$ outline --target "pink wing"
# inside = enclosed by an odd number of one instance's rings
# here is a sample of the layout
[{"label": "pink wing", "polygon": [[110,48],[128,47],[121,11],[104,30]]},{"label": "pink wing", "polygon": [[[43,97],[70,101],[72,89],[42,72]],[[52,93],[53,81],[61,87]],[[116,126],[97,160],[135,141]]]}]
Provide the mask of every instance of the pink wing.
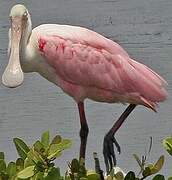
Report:
[{"label": "pink wing", "polygon": [[[133,96],[133,94],[137,94],[147,105],[151,107],[157,102],[165,100],[167,93],[164,87],[166,82],[157,74],[146,66],[135,61],[129,58],[128,54],[118,45],[107,39],[101,36],[97,36],[97,33],[93,34],[92,30],[90,35],[87,31],[88,40],[80,38],[83,36],[78,39],[74,38],[65,39],[59,36],[45,35],[39,38],[39,48],[43,55],[47,60],[50,65],[56,69],[56,72],[62,79],[71,83],[87,87],[95,87],[106,90],[114,92],[117,94],[125,96]],[[90,40],[92,35],[92,41]]]},{"label": "pink wing", "polygon": [[[75,26],[66,25],[50,24],[43,24],[33,29],[34,33],[35,31],[38,37],[47,36],[57,36],[63,38],[64,40],[68,40],[72,42],[73,43],[78,43],[87,45],[91,47],[99,48],[100,49],[104,49],[113,54],[118,54],[118,53],[128,56],[127,52],[118,44],[109,39],[108,39],[101,35],[97,33],[86,28]],[[53,40],[53,39],[54,38],[50,39]]]}]

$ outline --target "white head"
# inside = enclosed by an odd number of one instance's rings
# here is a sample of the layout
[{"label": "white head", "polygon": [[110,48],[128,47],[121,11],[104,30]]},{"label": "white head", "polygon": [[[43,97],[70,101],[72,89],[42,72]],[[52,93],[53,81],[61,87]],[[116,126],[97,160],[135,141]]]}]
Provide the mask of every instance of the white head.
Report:
[{"label": "white head", "polygon": [[21,54],[20,54],[22,50],[28,41],[31,31],[31,23],[30,16],[27,9],[26,9],[24,5],[18,4],[14,6],[13,6],[10,12],[11,27],[9,31],[9,62],[3,74],[2,78],[2,82],[5,86],[10,87],[16,87],[22,84],[22,83],[24,79],[24,75],[21,66],[20,62],[21,58]]}]

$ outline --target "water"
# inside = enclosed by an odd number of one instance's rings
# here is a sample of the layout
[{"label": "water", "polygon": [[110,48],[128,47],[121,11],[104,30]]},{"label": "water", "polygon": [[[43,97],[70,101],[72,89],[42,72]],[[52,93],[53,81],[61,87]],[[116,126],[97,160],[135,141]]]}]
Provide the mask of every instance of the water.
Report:
[{"label": "water", "polygon": [[[121,155],[117,155],[118,165],[126,171],[139,169],[132,155],[134,153],[143,155],[149,143],[149,137],[153,136],[153,148],[149,161],[154,162],[163,153],[166,157],[166,164],[161,172],[166,175],[171,176],[172,161],[162,146],[162,139],[172,133],[172,113],[171,109],[172,103],[171,99],[172,89],[172,77],[171,73],[172,63],[171,59],[172,55],[172,45],[171,41],[172,37],[172,13],[171,15],[172,4],[172,0],[149,0],[145,1],[141,0],[83,0],[62,0],[56,1],[36,0],[38,1],[31,0],[19,1],[1,0],[0,13],[0,58],[1,62],[0,71],[1,76],[8,60],[7,55],[7,47],[8,41],[7,37],[9,25],[8,17],[9,9],[16,3],[24,3],[28,8],[32,16],[33,27],[43,23],[56,23],[78,25],[87,27],[96,31],[120,43],[128,52],[133,58],[149,66],[158,72],[166,79],[169,84],[168,88],[169,96],[168,100],[160,105],[157,114],[141,106],[137,107],[118,132],[116,136],[121,145],[122,151]],[[43,131],[48,130],[54,135],[59,132],[63,137],[73,139],[73,147],[69,150],[65,151],[63,157],[56,161],[63,169],[67,167],[66,161],[78,156],[79,142],[78,130],[80,126],[76,103],[58,88],[35,73],[26,75],[24,83],[21,87],[14,89],[10,89],[0,86],[0,150],[6,152],[7,160],[14,160],[16,156],[12,142],[12,137],[22,137],[26,142],[30,143],[37,139]],[[122,112],[126,107],[120,104],[110,105],[86,100],[86,113],[90,130],[88,142],[87,157],[87,164],[88,168],[93,168],[92,153],[94,151],[98,152],[101,162],[103,168],[102,144],[104,135],[112,125],[114,121]]]}]

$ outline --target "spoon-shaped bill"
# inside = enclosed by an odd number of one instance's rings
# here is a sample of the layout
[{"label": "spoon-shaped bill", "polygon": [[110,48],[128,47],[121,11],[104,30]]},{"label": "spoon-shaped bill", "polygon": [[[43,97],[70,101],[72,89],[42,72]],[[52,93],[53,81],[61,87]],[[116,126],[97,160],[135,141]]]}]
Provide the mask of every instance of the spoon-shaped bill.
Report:
[{"label": "spoon-shaped bill", "polygon": [[13,17],[11,20],[11,44],[9,57],[9,61],[7,66],[2,76],[2,82],[6,87],[10,87],[11,88],[16,87],[22,84],[24,79],[24,75],[20,64],[20,43],[22,36],[22,18],[20,17]]}]

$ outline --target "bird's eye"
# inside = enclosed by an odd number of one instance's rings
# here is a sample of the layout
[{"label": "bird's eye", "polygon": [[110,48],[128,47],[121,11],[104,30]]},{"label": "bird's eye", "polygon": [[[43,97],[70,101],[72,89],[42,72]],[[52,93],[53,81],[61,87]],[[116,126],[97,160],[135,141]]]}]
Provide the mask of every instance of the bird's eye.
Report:
[{"label": "bird's eye", "polygon": [[23,15],[26,17],[27,16],[27,12],[26,11]]}]

